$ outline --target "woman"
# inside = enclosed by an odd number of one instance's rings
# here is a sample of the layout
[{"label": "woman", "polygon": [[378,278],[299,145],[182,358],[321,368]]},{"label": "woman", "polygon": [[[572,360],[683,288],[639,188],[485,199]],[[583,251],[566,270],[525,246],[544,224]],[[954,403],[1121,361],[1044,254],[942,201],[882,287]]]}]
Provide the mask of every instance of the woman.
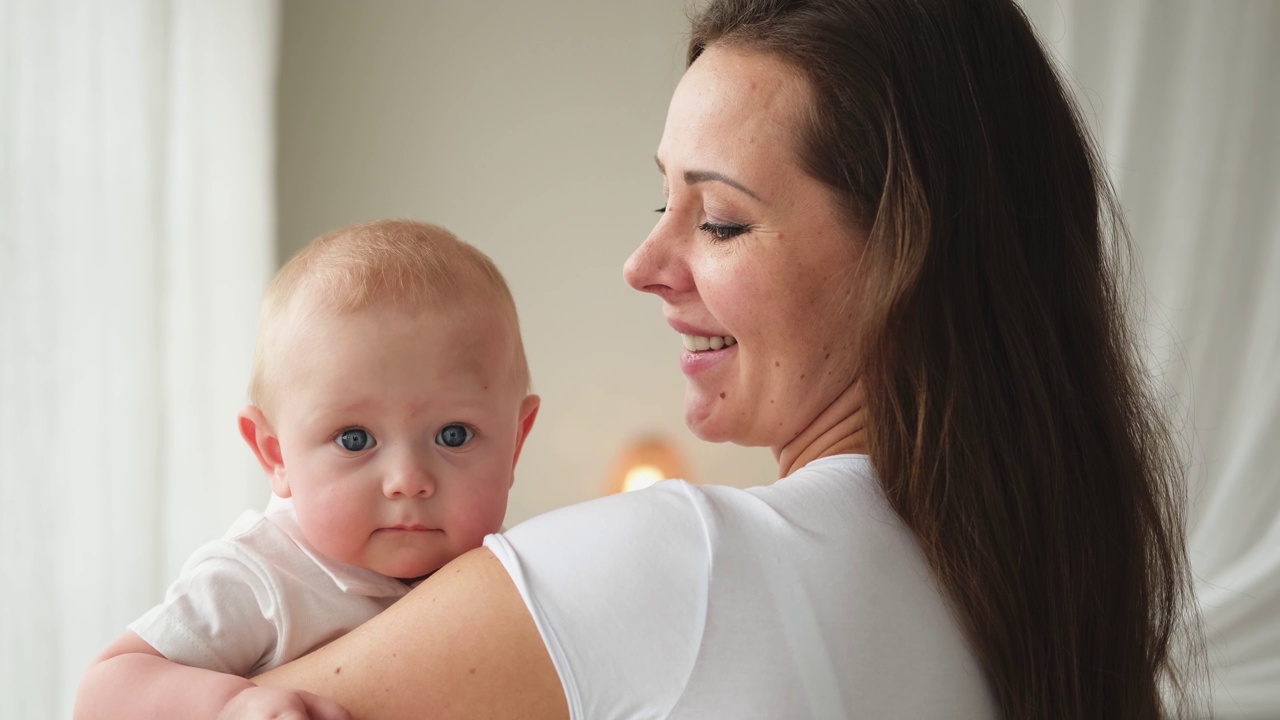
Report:
[{"label": "woman", "polygon": [[523,524],[438,572],[402,602],[350,635],[260,680],[328,695],[360,717],[623,717],[1163,718],[1161,693],[1183,697],[1170,655],[1190,591],[1180,516],[1181,477],[1157,412],[1147,396],[1122,317],[1112,240],[1124,241],[1123,227],[1078,117],[1022,15],[1010,1],[714,0],[694,23],[688,70],[673,97],[657,158],[668,200],[655,230],[626,264],[627,282],[660,298],[668,324],[685,338],[686,422],[703,439],[772,447],[782,480],[767,488],[744,491],[673,483],[565,509]]}]

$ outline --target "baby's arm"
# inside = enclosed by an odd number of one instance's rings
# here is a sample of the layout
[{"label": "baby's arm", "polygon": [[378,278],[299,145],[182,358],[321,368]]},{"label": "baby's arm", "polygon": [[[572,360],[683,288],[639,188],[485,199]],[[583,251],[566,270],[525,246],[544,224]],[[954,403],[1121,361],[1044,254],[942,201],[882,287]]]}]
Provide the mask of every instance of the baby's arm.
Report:
[{"label": "baby's arm", "polygon": [[180,665],[168,660],[134,632],[128,631],[113,642],[94,660],[80,683],[74,714],[75,720],[90,720],[164,718],[216,719],[222,708],[240,692],[256,686],[247,679],[214,671]]},{"label": "baby's arm", "polygon": [[351,720],[349,713],[334,701],[304,692],[278,688],[261,688],[246,678],[171,662],[135,633],[127,631],[94,660],[80,684],[74,712],[74,720],[136,720],[181,718],[195,720],[226,718],[263,718],[327,720]]}]

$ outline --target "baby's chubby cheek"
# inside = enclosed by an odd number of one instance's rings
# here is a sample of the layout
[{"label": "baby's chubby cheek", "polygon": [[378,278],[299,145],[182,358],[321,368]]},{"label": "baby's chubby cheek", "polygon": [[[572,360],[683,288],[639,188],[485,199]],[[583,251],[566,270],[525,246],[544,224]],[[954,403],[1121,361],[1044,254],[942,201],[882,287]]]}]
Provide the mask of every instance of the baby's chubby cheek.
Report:
[{"label": "baby's chubby cheek", "polygon": [[506,509],[506,500],[505,495],[500,499],[491,499],[487,502],[478,504],[469,508],[467,512],[461,513],[455,517],[456,524],[455,529],[456,539],[462,543],[472,547],[480,545],[486,535],[501,531]]},{"label": "baby's chubby cheek", "polygon": [[294,498],[299,524],[308,541],[319,551],[336,560],[351,563],[357,562],[362,548],[372,528],[361,527],[361,523],[349,513],[340,513],[322,503],[311,503]]}]

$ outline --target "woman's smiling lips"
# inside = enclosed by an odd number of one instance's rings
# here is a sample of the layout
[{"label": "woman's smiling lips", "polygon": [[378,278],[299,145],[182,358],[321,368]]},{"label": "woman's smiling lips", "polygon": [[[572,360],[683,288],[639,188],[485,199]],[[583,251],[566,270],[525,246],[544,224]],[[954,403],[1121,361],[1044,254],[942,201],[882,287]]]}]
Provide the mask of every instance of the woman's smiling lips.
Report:
[{"label": "woman's smiling lips", "polygon": [[732,345],[716,350],[695,351],[683,350],[680,359],[681,369],[688,377],[704,372],[728,359],[729,355],[737,351],[737,345]]},{"label": "woman's smiling lips", "polygon": [[681,355],[681,368],[686,375],[691,376],[705,371],[727,359],[729,355],[737,351],[737,341],[735,336],[724,334],[714,334],[691,325],[672,319],[668,319],[669,324],[681,335],[684,351]]}]

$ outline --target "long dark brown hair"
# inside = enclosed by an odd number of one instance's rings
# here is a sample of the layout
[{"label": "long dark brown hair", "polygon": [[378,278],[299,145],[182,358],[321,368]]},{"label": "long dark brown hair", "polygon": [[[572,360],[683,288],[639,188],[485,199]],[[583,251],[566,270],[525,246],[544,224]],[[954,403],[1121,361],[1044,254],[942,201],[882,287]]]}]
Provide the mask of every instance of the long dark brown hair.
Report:
[{"label": "long dark brown hair", "polygon": [[770,54],[795,67],[809,80],[813,102],[796,143],[800,165],[843,197],[850,221],[869,234],[862,267],[862,380],[866,389],[870,452],[887,498],[917,538],[1008,718],[1158,718],[1189,711],[1189,684],[1173,663],[1175,645],[1191,614],[1192,591],[1184,541],[1184,476],[1176,448],[1142,369],[1121,296],[1130,243],[1116,201],[1077,111],[1022,12],[1009,0],[713,0],[694,21],[688,63],[714,44]]}]

